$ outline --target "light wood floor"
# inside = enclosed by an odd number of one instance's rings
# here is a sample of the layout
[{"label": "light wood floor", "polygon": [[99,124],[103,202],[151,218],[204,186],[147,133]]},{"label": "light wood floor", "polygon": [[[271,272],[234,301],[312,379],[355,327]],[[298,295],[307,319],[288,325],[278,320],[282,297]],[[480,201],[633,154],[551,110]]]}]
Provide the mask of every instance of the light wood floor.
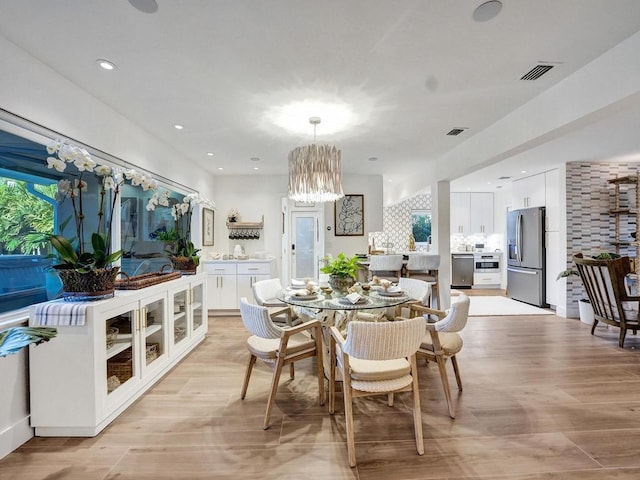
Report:
[{"label": "light wood floor", "polygon": [[270,429],[264,432],[261,427],[271,373],[263,364],[256,367],[245,401],[238,399],[247,357],[244,342],[246,335],[239,317],[212,317],[206,341],[133,406],[96,438],[35,438],[0,461],[0,480],[37,479],[280,479],[353,479],[368,480],[437,479],[565,480],[640,479],[640,336],[629,335],[625,350],[617,348],[617,329],[599,328],[595,337],[583,323],[552,316],[472,317],[463,333],[465,345],[459,359],[465,390],[457,399],[457,419],[449,419],[436,366],[422,364],[420,380],[426,455],[416,455],[409,398],[398,394],[395,407],[388,407],[383,398],[357,399],[355,408],[356,468],[348,468],[342,400],[339,396],[334,417],[318,406],[312,359],[300,362],[293,382],[283,375]]}]

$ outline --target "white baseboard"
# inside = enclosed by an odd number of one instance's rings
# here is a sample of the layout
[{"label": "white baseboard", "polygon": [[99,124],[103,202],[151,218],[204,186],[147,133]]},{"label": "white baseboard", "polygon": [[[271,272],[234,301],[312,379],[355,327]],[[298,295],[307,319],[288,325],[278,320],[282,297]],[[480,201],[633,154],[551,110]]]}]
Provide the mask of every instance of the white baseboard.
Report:
[{"label": "white baseboard", "polygon": [[34,436],[34,429],[29,425],[30,421],[29,417],[25,417],[6,429],[0,433],[0,459],[4,458],[8,454],[15,450]]}]

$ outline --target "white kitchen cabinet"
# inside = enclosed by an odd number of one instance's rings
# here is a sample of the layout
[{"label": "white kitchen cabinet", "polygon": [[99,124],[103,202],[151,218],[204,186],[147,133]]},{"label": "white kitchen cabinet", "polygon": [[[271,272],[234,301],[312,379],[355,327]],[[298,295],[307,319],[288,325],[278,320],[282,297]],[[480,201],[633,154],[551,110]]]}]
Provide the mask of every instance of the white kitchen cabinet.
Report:
[{"label": "white kitchen cabinet", "polygon": [[272,263],[261,263],[249,262],[247,263],[238,263],[237,268],[237,282],[238,298],[246,297],[249,301],[253,302],[253,284],[259,281],[272,278]]},{"label": "white kitchen cabinet", "polygon": [[470,233],[492,234],[494,231],[494,200],[493,193],[489,192],[472,192],[470,195],[470,205],[469,209],[470,223]]},{"label": "white kitchen cabinet", "polygon": [[452,192],[450,195],[450,222],[451,234],[467,234],[471,233],[470,214],[470,194],[466,193]]},{"label": "white kitchen cabinet", "polygon": [[542,174],[534,175],[517,180],[512,183],[512,209],[530,208],[531,207],[545,206],[545,173],[540,173]]},{"label": "white kitchen cabinet", "polygon": [[[31,423],[37,436],[95,436],[138,398],[203,339],[207,328],[206,319],[202,310],[205,276],[201,274],[174,280],[138,290],[117,291],[115,298],[92,302],[86,306],[85,324],[80,326],[57,326],[58,334],[55,340],[29,350]],[[191,334],[181,350],[173,349],[173,333],[180,316],[174,305],[174,297],[182,292],[192,292],[186,304],[188,319],[198,327],[191,330]],[[107,345],[107,332],[114,327],[119,329],[114,345]],[[37,326],[35,307],[31,308],[30,326]]]},{"label": "white kitchen cabinet", "polygon": [[451,234],[469,234],[478,233],[489,234],[493,233],[494,225],[493,219],[494,207],[493,193],[489,192],[452,192],[451,197],[450,216]]},{"label": "white kitchen cabinet", "polygon": [[560,233],[557,231],[553,232],[545,232],[546,256],[545,275],[546,287],[545,291],[546,295],[546,302],[551,305],[558,305],[559,298],[558,291],[560,286],[557,280],[557,275],[566,269],[564,260],[561,256],[560,243]]},{"label": "white kitchen cabinet", "polygon": [[239,298],[246,297],[252,302],[253,298],[252,287],[256,281],[273,278],[274,260],[222,260],[220,261],[207,261],[203,262],[204,271],[208,274],[207,288],[208,310],[234,310],[239,308]]},{"label": "white kitchen cabinet", "polygon": [[473,288],[481,288],[496,287],[500,285],[501,281],[501,272],[489,273],[474,272],[473,277]]},{"label": "white kitchen cabinet", "polygon": [[207,285],[207,293],[208,303],[207,308],[211,310],[216,309],[234,309],[238,308],[237,281],[236,283],[237,269],[235,262],[219,261],[221,262],[209,262],[204,264],[204,271],[208,274]]}]

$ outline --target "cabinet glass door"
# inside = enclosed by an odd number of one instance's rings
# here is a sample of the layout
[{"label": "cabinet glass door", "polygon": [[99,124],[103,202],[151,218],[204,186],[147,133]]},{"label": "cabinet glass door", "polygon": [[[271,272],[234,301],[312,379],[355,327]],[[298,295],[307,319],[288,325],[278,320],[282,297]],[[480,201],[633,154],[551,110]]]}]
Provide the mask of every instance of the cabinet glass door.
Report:
[{"label": "cabinet glass door", "polygon": [[162,298],[146,304],[142,307],[142,315],[144,330],[144,345],[145,351],[143,365],[148,366],[163,356],[167,354],[166,335],[165,300]]},{"label": "cabinet glass door", "polygon": [[133,309],[113,316],[106,321],[106,380],[107,394],[111,393],[127,382],[134,376],[135,343],[134,336],[136,325],[135,321],[137,309]]},{"label": "cabinet glass door", "polygon": [[173,344],[177,345],[187,340],[188,334],[187,309],[189,304],[188,299],[189,290],[182,290],[173,294]]},{"label": "cabinet glass door", "polygon": [[192,331],[195,331],[203,327],[204,323],[204,318],[205,310],[203,304],[203,283],[191,285],[191,301],[192,323]]}]

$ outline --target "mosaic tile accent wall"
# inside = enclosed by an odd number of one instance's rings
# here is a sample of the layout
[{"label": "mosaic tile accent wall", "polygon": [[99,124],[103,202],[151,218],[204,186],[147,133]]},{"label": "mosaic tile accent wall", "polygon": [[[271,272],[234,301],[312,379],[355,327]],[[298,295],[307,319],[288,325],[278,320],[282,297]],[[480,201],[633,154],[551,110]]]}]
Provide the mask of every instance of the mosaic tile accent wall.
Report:
[{"label": "mosaic tile accent wall", "polygon": [[393,205],[384,208],[383,217],[383,227],[384,235],[380,234],[374,234],[377,249],[382,247],[384,242],[388,242],[390,250],[397,251],[408,251],[409,236],[412,232],[411,225],[411,210],[431,210],[431,194],[419,194],[400,203]]},{"label": "mosaic tile accent wall", "polygon": [[[608,184],[609,179],[639,174],[640,163],[604,163],[568,162],[566,166],[567,244],[567,268],[573,267],[571,259],[574,254],[581,252],[587,255],[594,255],[603,252],[616,252],[615,246],[611,244],[615,236],[615,216],[608,212],[615,206],[615,186]],[[567,308],[577,308],[577,301],[586,296],[580,280],[577,276],[572,276],[567,279]],[[621,241],[632,241],[630,234],[636,230],[636,215],[620,215]],[[636,208],[636,197],[634,187],[625,185],[620,187],[620,207]],[[636,247],[620,247],[618,254],[636,257]]]}]

